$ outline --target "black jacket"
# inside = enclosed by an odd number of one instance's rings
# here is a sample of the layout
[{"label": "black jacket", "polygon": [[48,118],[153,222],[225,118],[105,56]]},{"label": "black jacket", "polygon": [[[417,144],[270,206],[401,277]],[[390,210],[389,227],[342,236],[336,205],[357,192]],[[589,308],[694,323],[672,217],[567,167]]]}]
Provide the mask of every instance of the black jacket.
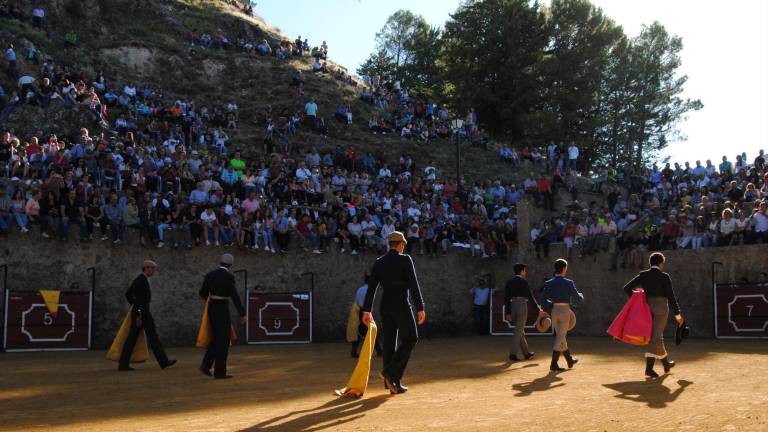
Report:
[{"label": "black jacket", "polygon": [[213,295],[221,297],[230,297],[232,300],[240,316],[245,316],[246,313],[236,289],[234,274],[222,267],[221,267],[206,274],[202,285],[199,291],[199,295],[203,300],[207,299],[209,295]]},{"label": "black jacket", "polygon": [[132,305],[138,314],[149,311],[149,305],[151,301],[151,292],[149,282],[147,276],[142,273],[134,279],[125,295],[128,303]]},{"label": "black jacket", "polygon": [[519,297],[526,298],[528,301],[539,309],[540,307],[533,295],[527,280],[519,276],[516,276],[506,282],[505,289],[505,304],[507,308],[506,312],[510,314],[512,309],[511,302],[513,297]]},{"label": "black jacket", "polygon": [[412,258],[408,255],[399,253],[393,249],[377,259],[370,272],[369,287],[362,310],[370,313],[375,294],[379,285],[383,285],[383,293],[381,305],[382,310],[410,307],[409,292],[413,299],[417,311],[424,311],[424,305]]},{"label": "black jacket", "polygon": [[628,295],[632,295],[633,289],[640,287],[644,289],[646,297],[663,297],[667,298],[670,307],[676,316],[681,314],[680,308],[673,290],[670,276],[657,268],[653,267],[641,272],[624,286],[624,290]]}]

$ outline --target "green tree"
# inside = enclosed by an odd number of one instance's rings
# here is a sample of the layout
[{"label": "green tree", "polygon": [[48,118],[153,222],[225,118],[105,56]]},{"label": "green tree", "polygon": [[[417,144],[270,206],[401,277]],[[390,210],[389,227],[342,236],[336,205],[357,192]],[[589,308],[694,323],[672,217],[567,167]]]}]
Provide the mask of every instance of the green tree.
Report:
[{"label": "green tree", "polygon": [[678,123],[687,118],[687,113],[701,109],[703,105],[700,100],[684,99],[680,97],[688,78],[687,75],[677,76],[677,70],[681,63],[679,54],[683,47],[682,40],[679,36],[670,36],[661,23],[655,22],[649,26],[644,26],[639,36],[633,39],[629,52],[631,69],[628,87],[631,94],[627,130],[632,146],[633,154],[627,156],[627,162],[637,165],[646,163],[667,146],[670,140],[685,140],[677,128]]},{"label": "green tree", "polygon": [[394,63],[385,50],[378,50],[370,55],[368,59],[357,69],[357,75],[372,77],[378,75],[384,80],[392,79],[391,75],[394,70]]},{"label": "green tree", "polygon": [[547,120],[539,125],[545,129],[542,133],[551,141],[566,143],[572,141],[578,142],[583,150],[581,158],[588,165],[596,155],[593,147],[606,120],[603,114],[604,95],[601,87],[610,64],[611,49],[623,36],[623,30],[587,0],[553,0],[548,10],[547,30],[549,34],[549,43],[541,63],[542,78],[546,84],[543,88],[541,109],[546,115]]},{"label": "green tree", "polygon": [[524,137],[527,120],[536,117],[534,108],[538,105],[541,87],[544,83],[540,78],[539,67],[547,41],[545,17],[537,3],[531,3],[525,0],[486,0],[465,2],[452,16],[445,26],[442,51],[446,96],[454,109],[464,111],[475,108],[481,123],[497,134],[504,134],[516,138]]}]

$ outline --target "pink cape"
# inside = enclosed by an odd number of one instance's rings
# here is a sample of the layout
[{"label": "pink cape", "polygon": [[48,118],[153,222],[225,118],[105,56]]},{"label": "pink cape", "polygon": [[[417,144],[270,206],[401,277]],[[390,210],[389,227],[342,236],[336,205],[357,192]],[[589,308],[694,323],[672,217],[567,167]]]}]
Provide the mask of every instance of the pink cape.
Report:
[{"label": "pink cape", "polygon": [[617,339],[632,345],[647,345],[651,339],[652,329],[652,318],[649,306],[646,302],[645,294],[642,288],[634,291],[630,298],[608,329],[607,333]]}]

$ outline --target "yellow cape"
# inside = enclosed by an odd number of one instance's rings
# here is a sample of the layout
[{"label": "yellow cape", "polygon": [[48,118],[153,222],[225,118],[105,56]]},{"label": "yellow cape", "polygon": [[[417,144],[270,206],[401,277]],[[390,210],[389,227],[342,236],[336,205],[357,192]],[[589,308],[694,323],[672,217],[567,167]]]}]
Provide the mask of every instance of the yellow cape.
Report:
[{"label": "yellow cape", "polygon": [[360,321],[360,308],[357,303],[353,303],[350,309],[348,317],[346,332],[346,336],[347,342],[355,342],[359,339],[358,329]]},{"label": "yellow cape", "polygon": [[[114,361],[119,361],[125,341],[130,331],[132,306],[128,311],[108,352],[106,359]],[[130,359],[130,363],[137,363],[146,361],[149,357],[145,334],[142,329],[139,334]]]},{"label": "yellow cape", "polygon": [[[212,330],[209,319],[208,312],[210,301],[210,296],[206,301],[201,319],[195,346],[198,348],[206,349],[209,345],[212,339]],[[233,326],[230,327],[230,345],[237,340],[237,334]]]},{"label": "yellow cape", "polygon": [[377,328],[375,323],[371,322],[368,329],[358,360],[357,364],[345,388],[334,390],[335,395],[355,398],[361,398],[367,388],[369,378],[372,355],[377,332]]}]

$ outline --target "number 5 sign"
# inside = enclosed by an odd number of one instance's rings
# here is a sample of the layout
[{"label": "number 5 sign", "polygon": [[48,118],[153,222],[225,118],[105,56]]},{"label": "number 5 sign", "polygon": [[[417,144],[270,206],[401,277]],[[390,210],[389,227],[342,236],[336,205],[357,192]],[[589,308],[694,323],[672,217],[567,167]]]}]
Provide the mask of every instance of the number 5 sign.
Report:
[{"label": "number 5 sign", "polygon": [[3,348],[7,351],[36,351],[49,350],[53,351],[70,350],[88,350],[91,341],[90,329],[92,305],[92,292],[61,292],[55,315],[51,312],[39,293],[8,291],[5,300],[5,307]]}]

